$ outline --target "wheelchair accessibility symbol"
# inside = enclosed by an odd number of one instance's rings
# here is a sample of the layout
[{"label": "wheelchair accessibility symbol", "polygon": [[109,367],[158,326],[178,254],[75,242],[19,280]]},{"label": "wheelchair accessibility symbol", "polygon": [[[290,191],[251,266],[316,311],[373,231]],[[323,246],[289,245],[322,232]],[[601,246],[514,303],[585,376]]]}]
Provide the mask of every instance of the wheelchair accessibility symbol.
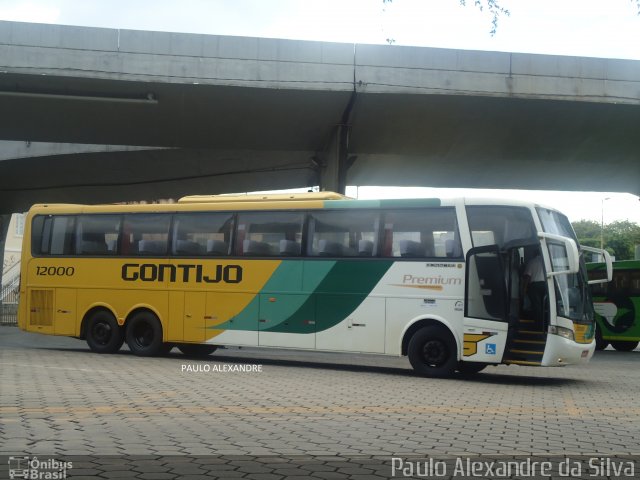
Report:
[{"label": "wheelchair accessibility symbol", "polygon": [[496,344],[488,343],[490,344],[486,344],[485,349],[485,353],[489,355],[496,355]]}]

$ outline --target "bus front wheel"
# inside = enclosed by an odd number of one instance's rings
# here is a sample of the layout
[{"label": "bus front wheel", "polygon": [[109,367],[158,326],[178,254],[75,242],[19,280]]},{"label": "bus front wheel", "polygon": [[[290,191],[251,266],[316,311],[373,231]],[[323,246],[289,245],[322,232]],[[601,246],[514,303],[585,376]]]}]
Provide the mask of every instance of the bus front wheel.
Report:
[{"label": "bus front wheel", "polygon": [[422,328],[413,334],[409,343],[407,352],[411,364],[415,371],[420,374],[427,377],[441,378],[452,375],[457,365],[456,344],[454,339],[451,334],[446,328],[436,325],[432,325]]},{"label": "bus front wheel", "polygon": [[598,325],[596,325],[595,338],[596,346],[596,350],[601,351],[601,350],[605,350],[609,344],[609,342],[603,339],[602,335],[602,331]]},{"label": "bus front wheel", "polygon": [[639,342],[635,341],[611,341],[611,344],[615,350],[619,351],[628,352],[633,350],[637,347]]},{"label": "bus front wheel", "polygon": [[126,329],[126,341],[129,348],[135,355],[142,356],[155,356],[162,352],[164,347],[162,329],[160,322],[152,312],[144,311],[135,314],[128,322]]},{"label": "bus front wheel", "polygon": [[478,373],[486,368],[488,364],[484,363],[476,362],[464,362],[462,361],[458,363],[457,370],[463,375],[473,375]]},{"label": "bus front wheel", "polygon": [[124,341],[124,334],[113,315],[109,312],[104,310],[99,310],[91,315],[87,321],[86,332],[86,341],[91,350],[97,353],[115,353],[120,349]]}]

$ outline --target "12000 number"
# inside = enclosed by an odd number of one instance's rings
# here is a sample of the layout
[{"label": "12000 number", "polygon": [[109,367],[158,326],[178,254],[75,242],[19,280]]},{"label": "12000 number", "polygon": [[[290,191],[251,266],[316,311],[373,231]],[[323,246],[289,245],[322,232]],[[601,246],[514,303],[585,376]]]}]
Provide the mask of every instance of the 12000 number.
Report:
[{"label": "12000 number", "polygon": [[36,266],[36,276],[73,276],[75,272],[75,267],[58,267],[52,266],[48,267],[44,266]]}]

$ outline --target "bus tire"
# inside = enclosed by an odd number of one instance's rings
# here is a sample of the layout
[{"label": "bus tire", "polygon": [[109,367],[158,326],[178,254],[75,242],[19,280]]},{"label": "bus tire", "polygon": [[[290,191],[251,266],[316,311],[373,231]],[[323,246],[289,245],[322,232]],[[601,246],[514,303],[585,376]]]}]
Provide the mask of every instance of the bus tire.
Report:
[{"label": "bus tire", "polygon": [[414,333],[409,342],[407,353],[411,364],[415,371],[420,374],[427,377],[440,378],[447,377],[452,375],[458,363],[456,351],[456,343],[450,332],[444,327],[436,325],[431,325],[422,328]]},{"label": "bus tire", "polygon": [[98,310],[88,318],[86,328],[86,340],[88,345],[93,352],[100,353],[115,353],[120,349],[124,341],[124,334],[123,330],[118,324],[115,318],[109,311],[103,310]]},{"label": "bus tire", "polygon": [[464,362],[462,361],[458,363],[457,370],[463,375],[473,375],[478,373],[486,368],[489,364],[477,362]]},{"label": "bus tire", "polygon": [[148,311],[140,311],[133,316],[127,323],[126,330],[126,341],[129,348],[135,355],[142,356],[154,356],[162,353],[164,347],[166,348],[163,342],[163,334],[161,325],[156,315]]},{"label": "bus tire", "polygon": [[609,342],[603,339],[602,335],[602,331],[598,325],[596,325],[595,337],[596,347],[595,347],[597,351],[605,350],[609,344]]},{"label": "bus tire", "polygon": [[185,355],[195,357],[205,357],[215,352],[218,346],[207,344],[179,344],[178,349]]},{"label": "bus tire", "polygon": [[635,341],[610,341],[611,344],[615,350],[624,352],[628,352],[633,350],[637,347],[639,342]]}]

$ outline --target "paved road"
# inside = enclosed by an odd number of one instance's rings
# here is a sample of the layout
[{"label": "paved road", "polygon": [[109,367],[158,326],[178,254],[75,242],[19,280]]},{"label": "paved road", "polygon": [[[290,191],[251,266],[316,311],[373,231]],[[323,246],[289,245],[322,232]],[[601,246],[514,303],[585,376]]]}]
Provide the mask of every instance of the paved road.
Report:
[{"label": "paved road", "polygon": [[[115,355],[95,355],[79,340],[27,334],[12,327],[0,327],[0,455],[61,456],[76,461],[70,473],[77,477],[194,478],[247,478],[252,479],[307,478],[312,471],[315,478],[389,478],[391,458],[451,458],[470,455],[488,458],[564,455],[610,456],[640,455],[640,351],[625,353],[610,351],[598,352],[588,366],[551,369],[510,366],[493,367],[471,379],[426,379],[414,376],[406,359],[372,356],[229,348],[217,352],[206,360],[188,359],[175,351],[163,358],[137,358],[125,351]],[[0,459],[0,478],[6,478],[6,461]]]}]

